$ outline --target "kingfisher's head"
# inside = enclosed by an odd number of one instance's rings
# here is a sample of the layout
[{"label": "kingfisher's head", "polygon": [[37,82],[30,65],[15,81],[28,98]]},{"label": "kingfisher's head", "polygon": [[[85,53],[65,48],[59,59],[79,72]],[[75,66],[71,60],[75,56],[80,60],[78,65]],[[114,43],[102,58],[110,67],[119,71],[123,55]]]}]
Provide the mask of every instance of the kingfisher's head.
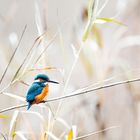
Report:
[{"label": "kingfisher's head", "polygon": [[50,83],[48,82],[52,83],[59,84],[58,82],[50,80],[48,76],[45,74],[39,74],[35,77],[34,81],[36,82],[45,83]]}]

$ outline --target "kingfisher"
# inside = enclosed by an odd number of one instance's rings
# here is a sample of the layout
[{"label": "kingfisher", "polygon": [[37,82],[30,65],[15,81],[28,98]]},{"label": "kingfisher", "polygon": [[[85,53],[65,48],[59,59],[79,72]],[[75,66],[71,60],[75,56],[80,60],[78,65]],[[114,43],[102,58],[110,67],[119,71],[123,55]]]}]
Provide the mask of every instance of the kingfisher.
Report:
[{"label": "kingfisher", "polygon": [[48,76],[45,74],[38,74],[34,79],[34,81],[27,92],[26,99],[26,100],[28,103],[27,111],[28,110],[29,110],[31,106],[31,105],[36,104],[43,103],[45,102],[44,99],[48,94],[49,92],[49,83],[52,83],[59,84],[58,82],[50,80]]}]

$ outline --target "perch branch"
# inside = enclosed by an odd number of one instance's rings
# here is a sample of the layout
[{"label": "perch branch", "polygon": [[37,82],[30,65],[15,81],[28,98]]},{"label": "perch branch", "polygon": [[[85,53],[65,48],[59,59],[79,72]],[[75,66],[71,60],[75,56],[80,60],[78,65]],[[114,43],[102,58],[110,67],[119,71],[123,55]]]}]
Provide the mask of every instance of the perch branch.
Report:
[{"label": "perch branch", "polygon": [[[51,102],[64,99],[69,98],[76,96],[85,94],[90,93],[92,93],[93,94],[93,91],[98,91],[99,90],[108,88],[116,86],[125,84],[130,83],[136,82],[140,81],[140,78],[136,78],[138,79],[135,79],[123,81],[118,82],[109,84],[102,86],[101,86],[94,88],[84,91],[73,94],[73,92],[70,94],[54,98],[50,99],[49,99],[46,101],[44,102]],[[25,107],[28,105],[26,104],[22,104],[20,105],[14,106],[4,109],[1,110],[0,113],[6,112],[12,110]],[[94,93],[94,95],[95,94],[97,93]]]}]

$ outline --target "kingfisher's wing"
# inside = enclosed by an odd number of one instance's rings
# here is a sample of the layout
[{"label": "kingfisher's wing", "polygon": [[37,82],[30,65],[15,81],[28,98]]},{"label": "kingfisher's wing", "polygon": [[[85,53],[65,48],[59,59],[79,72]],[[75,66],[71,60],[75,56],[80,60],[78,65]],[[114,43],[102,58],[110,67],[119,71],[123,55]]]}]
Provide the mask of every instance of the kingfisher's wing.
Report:
[{"label": "kingfisher's wing", "polygon": [[44,87],[45,86],[42,86],[36,83],[32,84],[32,85],[29,89],[27,93],[26,100],[28,102],[32,102],[35,98],[35,97],[41,93]]}]

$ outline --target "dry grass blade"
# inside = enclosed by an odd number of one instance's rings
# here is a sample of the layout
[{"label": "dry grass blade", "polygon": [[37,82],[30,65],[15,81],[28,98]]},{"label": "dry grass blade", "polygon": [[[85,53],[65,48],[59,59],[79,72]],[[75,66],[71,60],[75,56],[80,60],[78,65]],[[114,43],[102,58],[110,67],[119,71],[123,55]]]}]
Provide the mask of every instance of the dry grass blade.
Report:
[{"label": "dry grass blade", "polygon": [[[73,97],[78,96],[84,94],[86,94],[92,92],[92,93],[90,94],[95,94],[97,93],[93,93],[93,91],[98,91],[99,90],[108,88],[116,86],[130,83],[135,82],[140,82],[140,78],[136,78],[138,79],[135,79],[123,81],[118,82],[102,86],[93,88],[88,90],[83,91],[75,93],[74,95],[73,92],[70,94],[54,98],[50,99],[49,99],[46,101],[44,102],[51,102],[64,99]],[[22,108],[27,106],[27,104],[21,104],[23,105],[19,105],[7,108],[0,111],[0,113],[1,113],[13,110],[15,109]]]},{"label": "dry grass blade", "polygon": [[95,37],[97,43],[100,48],[103,48],[103,43],[104,45],[103,40],[102,34],[100,29],[99,31],[99,29],[95,24],[93,27],[93,34]]},{"label": "dry grass blade", "polygon": [[10,124],[9,137],[10,140],[12,136],[13,139],[15,136],[15,132],[18,118],[19,114],[19,111],[15,111],[13,115],[13,117]]},{"label": "dry grass blade", "polygon": [[51,137],[52,140],[61,140],[57,138],[54,134],[50,132],[46,132],[47,135]]},{"label": "dry grass blade", "polygon": [[95,15],[96,15],[98,4],[98,0],[89,0],[88,13],[88,19],[92,21],[93,21]]},{"label": "dry grass blade", "polygon": [[6,138],[4,134],[0,132],[0,135],[4,138],[2,139],[6,140]]},{"label": "dry grass blade", "polygon": [[93,132],[90,133],[82,136],[77,137],[76,140],[77,140],[89,137],[103,132],[114,129],[115,128],[119,128],[121,126],[113,126],[111,127],[105,128],[105,129]]},{"label": "dry grass blade", "polygon": [[93,62],[87,57],[86,56],[84,53],[84,51],[82,51],[81,54],[80,59],[81,57],[82,63],[84,66],[84,68],[89,76],[92,76],[93,74],[93,67],[91,62]]},{"label": "dry grass blade", "polygon": [[13,53],[7,66],[0,80],[0,85],[2,81],[11,63],[16,53],[19,48],[21,42],[24,34],[27,27],[27,26],[26,24],[22,32],[20,39],[16,48]]},{"label": "dry grass blade", "polygon": [[98,17],[100,14],[106,6],[109,0],[106,0],[100,9],[98,10],[97,15]]},{"label": "dry grass blade", "polygon": [[38,32],[38,33],[40,36],[43,32],[43,28],[42,24],[41,15],[42,14],[39,8],[39,6],[37,2],[35,2],[35,19]]},{"label": "dry grass blade", "polygon": [[42,39],[46,34],[46,32],[44,33],[40,36],[37,38],[36,39],[33,44],[29,51],[28,52],[22,63],[13,77],[12,81],[14,81],[18,74],[21,69],[25,63],[30,54],[35,46],[37,42],[39,42],[38,45],[41,43]]},{"label": "dry grass blade", "polygon": [[[65,83],[63,91],[62,95],[63,94],[64,95],[67,88],[72,75],[74,69],[76,65],[78,60],[83,47],[84,46],[80,46],[80,47],[77,53],[76,54],[75,60],[74,61],[68,74],[68,76]],[[56,117],[61,107],[63,102],[61,101],[58,106],[56,113]],[[73,47],[74,47],[74,46],[73,45]]]},{"label": "dry grass blade", "polygon": [[37,117],[44,123],[45,122],[44,118],[40,113],[31,111],[21,111],[21,113],[28,114],[30,114]]},{"label": "dry grass blade", "polygon": [[34,64],[38,64],[37,63],[45,52],[48,48],[54,41],[57,36],[58,33],[56,33],[50,41],[45,48],[41,53],[36,60]]},{"label": "dry grass blade", "polygon": [[72,47],[73,54],[76,59],[78,52],[73,44],[71,44],[71,49]]},{"label": "dry grass blade", "polygon": [[15,136],[21,137],[19,138],[22,140],[29,140],[23,135],[22,131],[17,131],[15,132]]},{"label": "dry grass blade", "polygon": [[91,29],[92,29],[93,24],[96,19],[96,15],[98,4],[98,0],[91,0],[89,1],[88,14],[88,21],[86,26],[85,29],[83,37],[83,41],[86,41],[87,38]]},{"label": "dry grass blade", "polygon": [[25,98],[17,95],[6,92],[2,92],[2,94],[13,98],[24,102],[27,100]]},{"label": "dry grass blade", "polygon": [[118,49],[118,51],[122,51],[122,49],[126,48],[127,49],[129,47],[140,47],[140,43],[139,39],[140,41],[140,36],[138,35],[133,36],[135,35],[131,36],[129,36],[122,39],[117,43]]},{"label": "dry grass blade", "polygon": [[[52,116],[52,112],[49,108],[48,117],[47,124],[46,128],[47,127],[46,129],[48,133],[51,129],[51,122],[52,124],[51,120]],[[46,139],[50,139],[48,137],[48,134],[47,136],[45,132],[44,139],[46,136]]]},{"label": "dry grass blade", "polygon": [[46,67],[44,68],[34,68],[27,70],[27,72],[34,71],[49,70],[57,70],[57,68],[53,67]]},{"label": "dry grass blade", "polygon": [[56,121],[57,121],[65,126],[65,128],[70,129],[70,126],[68,125],[66,121],[61,118],[57,117]]},{"label": "dry grass blade", "polygon": [[22,80],[19,80],[19,82],[27,86],[29,86],[31,85]]}]

